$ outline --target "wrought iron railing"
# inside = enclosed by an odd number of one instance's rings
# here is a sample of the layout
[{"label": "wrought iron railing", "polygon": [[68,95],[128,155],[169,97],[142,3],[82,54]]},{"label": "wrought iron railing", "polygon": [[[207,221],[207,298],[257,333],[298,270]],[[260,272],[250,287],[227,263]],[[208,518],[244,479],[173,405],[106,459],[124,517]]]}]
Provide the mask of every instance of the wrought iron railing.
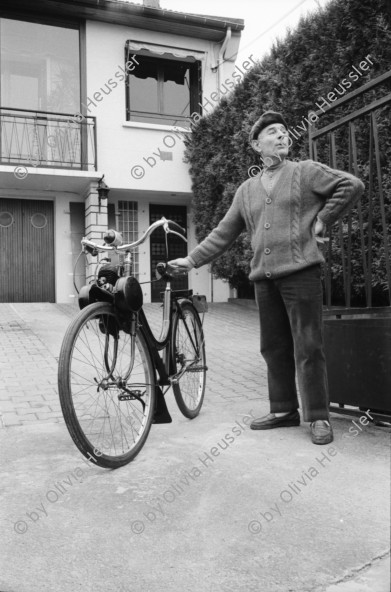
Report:
[{"label": "wrought iron railing", "polygon": [[[327,156],[331,167],[347,170],[363,180],[366,186],[363,197],[352,211],[329,230],[329,240],[326,252],[325,281],[326,307],[330,309],[336,306],[353,311],[362,308],[366,310],[373,307],[390,307],[391,300],[391,163],[386,162],[384,148],[389,149],[391,130],[389,126],[391,110],[391,71],[375,79],[321,110],[313,112],[322,120],[323,128],[314,130],[309,126],[310,158],[324,162]],[[340,106],[344,105],[343,113],[335,114]],[[347,112],[346,105],[352,106],[352,112]],[[383,92],[379,91],[381,84],[387,89]],[[324,125],[325,118],[329,124]]]},{"label": "wrought iron railing", "polygon": [[17,109],[0,107],[0,164],[21,165],[29,166],[61,168],[77,170],[97,170],[96,127],[96,118],[91,116],[83,116],[79,115]]}]

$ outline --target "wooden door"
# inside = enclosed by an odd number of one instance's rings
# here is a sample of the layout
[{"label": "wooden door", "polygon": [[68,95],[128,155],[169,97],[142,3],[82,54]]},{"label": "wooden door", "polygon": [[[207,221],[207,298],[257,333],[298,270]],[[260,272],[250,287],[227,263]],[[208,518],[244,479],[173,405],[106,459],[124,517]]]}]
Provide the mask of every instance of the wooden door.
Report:
[{"label": "wooden door", "polygon": [[33,200],[0,199],[0,302],[55,302],[54,257],[54,226],[53,203],[49,201]]},{"label": "wooden door", "polygon": [[[150,204],[150,223],[157,221],[163,216],[168,219],[172,220],[185,229],[187,228],[187,210],[186,206],[154,205]],[[155,275],[156,264],[161,261],[165,261],[165,234],[163,229],[159,228],[150,236],[151,268],[151,278],[154,279]],[[172,234],[168,236],[168,260],[187,256],[187,243],[178,237]],[[152,302],[157,302],[161,300],[160,292],[164,291],[165,285],[165,281],[156,281],[151,284],[151,298]],[[188,276],[184,275],[174,279],[172,283],[172,288],[177,290],[188,288]]]}]

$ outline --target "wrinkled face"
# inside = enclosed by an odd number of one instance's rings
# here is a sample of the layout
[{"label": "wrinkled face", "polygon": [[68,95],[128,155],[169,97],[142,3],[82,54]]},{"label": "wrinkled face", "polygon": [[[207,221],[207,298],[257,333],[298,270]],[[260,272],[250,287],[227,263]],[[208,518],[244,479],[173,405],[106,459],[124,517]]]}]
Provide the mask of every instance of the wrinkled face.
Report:
[{"label": "wrinkled face", "polygon": [[287,130],[283,124],[277,123],[273,123],[262,129],[257,140],[253,140],[252,145],[255,150],[260,153],[266,164],[268,167],[268,163],[266,159],[271,159],[275,162],[282,160],[288,155],[289,149],[289,138]]}]

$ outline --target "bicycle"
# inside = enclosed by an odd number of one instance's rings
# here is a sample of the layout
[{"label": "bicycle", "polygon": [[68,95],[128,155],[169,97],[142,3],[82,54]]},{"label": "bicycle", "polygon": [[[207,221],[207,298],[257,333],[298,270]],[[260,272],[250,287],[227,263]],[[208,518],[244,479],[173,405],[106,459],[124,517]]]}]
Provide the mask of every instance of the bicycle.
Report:
[{"label": "bicycle", "polygon": [[133,460],[146,442],[152,423],[168,423],[172,421],[164,397],[171,385],[180,410],[185,417],[192,419],[199,415],[204,399],[207,367],[204,336],[200,314],[207,311],[206,297],[193,294],[192,290],[171,290],[171,283],[173,276],[166,263],[160,262],[156,267],[156,277],[165,281],[163,301],[163,316],[160,337],[156,338],[152,332],[143,309],[143,294],[139,282],[132,274],[132,251],[146,240],[154,230],[162,226],[165,232],[166,260],[168,256],[168,235],[172,232],[187,242],[183,235],[185,231],[175,222],[163,218],[151,225],[140,239],[130,244],[122,245],[122,237],[118,232],[110,230],[104,237],[105,244],[99,245],[85,238],[81,240],[84,251],[95,257],[102,252],[115,252],[123,257],[118,265],[112,265],[108,259],[102,261],[95,280],[81,289],[79,295],[80,311],[71,323],[64,337],[59,359],[58,384],[61,407],[67,428],[76,446],[86,458],[104,468],[118,468]]}]

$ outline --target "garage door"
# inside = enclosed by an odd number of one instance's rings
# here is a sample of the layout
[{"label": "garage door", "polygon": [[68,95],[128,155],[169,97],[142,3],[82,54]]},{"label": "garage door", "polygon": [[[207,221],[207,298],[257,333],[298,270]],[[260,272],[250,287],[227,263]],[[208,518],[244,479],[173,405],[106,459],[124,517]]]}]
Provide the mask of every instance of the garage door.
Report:
[{"label": "garage door", "polygon": [[54,236],[53,203],[48,201],[29,200],[0,199],[0,302],[55,302],[54,273]]}]

